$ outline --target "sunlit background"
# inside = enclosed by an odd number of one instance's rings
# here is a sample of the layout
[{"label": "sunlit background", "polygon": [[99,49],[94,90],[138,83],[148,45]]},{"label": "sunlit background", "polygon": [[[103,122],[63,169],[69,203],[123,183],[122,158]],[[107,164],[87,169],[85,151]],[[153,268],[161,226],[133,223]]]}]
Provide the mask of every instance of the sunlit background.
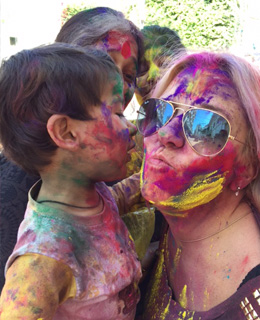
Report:
[{"label": "sunlit background", "polygon": [[[93,1],[73,0],[0,0],[0,59],[2,59],[24,48],[30,48],[42,44],[52,42],[60,29],[62,23],[61,18],[63,9],[69,4],[76,4],[80,5],[84,4],[92,6],[108,6],[121,11],[126,12],[130,5],[136,9],[130,15],[130,19],[141,28],[145,22],[146,18],[145,5],[145,0],[97,0]],[[241,22],[240,29],[237,35],[238,38],[234,46],[235,50],[239,51],[243,54],[251,54],[260,51],[260,38],[259,34],[260,26],[260,0],[240,0],[240,10]]]},{"label": "sunlit background", "polygon": [[[62,25],[62,16],[64,9],[71,5],[91,7],[100,6],[106,6],[121,11],[140,28],[142,27],[156,15],[156,21],[160,21],[160,13],[163,20],[168,14],[167,10],[162,14],[156,10],[149,12],[149,18],[146,8],[152,0],[91,0],[86,1],[80,0],[0,0],[0,61],[5,58],[23,49],[31,48],[36,46],[53,42]],[[234,16],[239,17],[240,23],[236,31],[234,38],[234,42],[229,50],[237,54],[245,57],[255,62],[260,66],[260,38],[259,34],[260,26],[260,0],[225,0],[225,3],[232,7],[235,3],[240,5],[234,8]],[[159,1],[153,0],[155,3],[161,3],[169,8],[173,4],[178,6],[172,10],[182,10],[183,4],[189,0],[172,1],[170,0]],[[208,4],[213,5],[215,0],[200,0],[205,2],[205,9]],[[191,37],[202,37],[202,35],[192,31]],[[191,19],[195,15],[196,11],[190,14]],[[183,25],[182,20],[179,20],[179,26]],[[185,13],[183,13],[184,19],[186,19]],[[225,15],[222,11],[221,15]],[[206,20],[210,17],[206,16]]]},{"label": "sunlit background", "polygon": [[[30,48],[39,45],[51,42],[54,40],[61,26],[61,18],[63,9],[69,4],[73,4],[75,3],[81,5],[84,1],[72,0],[74,1],[66,0],[0,0],[0,19],[1,23],[0,28],[0,59],[1,59],[25,48]],[[124,11],[129,3],[133,3],[136,1],[120,0],[112,0],[108,1],[96,0],[94,1],[85,1],[85,3],[94,6],[108,6],[117,10]],[[138,3],[138,8],[141,4],[142,0],[137,1]],[[133,16],[133,22],[139,24]]]}]

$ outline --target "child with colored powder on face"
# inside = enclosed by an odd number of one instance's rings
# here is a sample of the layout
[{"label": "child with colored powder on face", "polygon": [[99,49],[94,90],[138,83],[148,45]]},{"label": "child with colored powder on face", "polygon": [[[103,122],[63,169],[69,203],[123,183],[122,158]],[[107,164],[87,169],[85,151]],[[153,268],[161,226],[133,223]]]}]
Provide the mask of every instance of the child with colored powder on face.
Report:
[{"label": "child with colored powder on face", "polygon": [[[29,172],[39,174],[41,178],[30,190],[25,217],[20,226],[16,246],[6,265],[6,281],[0,299],[0,319],[6,320],[23,319],[63,319],[134,319],[136,307],[139,297],[138,283],[141,276],[140,263],[135,252],[134,243],[118,213],[117,202],[124,200],[126,211],[138,199],[139,177],[131,177],[114,186],[114,195],[119,194],[116,200],[104,182],[125,178],[126,163],[129,159],[128,151],[134,146],[131,136],[137,129],[123,117],[123,81],[117,68],[109,56],[101,51],[92,51],[64,44],[54,44],[20,52],[3,63],[0,73],[0,136],[6,155]],[[131,189],[133,195],[130,199],[126,191]]]},{"label": "child with colored powder on face", "polygon": [[[120,70],[124,81],[124,108],[127,106],[134,93],[136,75],[139,73],[141,66],[141,59],[143,55],[143,44],[141,32],[131,21],[127,20],[121,12],[105,7],[97,7],[91,9],[82,11],[71,17],[62,27],[56,38],[55,42],[59,42],[77,45],[86,48],[92,47],[107,52]],[[4,267],[15,245],[19,225],[23,219],[25,210],[27,203],[27,195],[29,190],[35,182],[39,180],[39,176],[31,175],[20,167],[5,157],[5,151],[0,149],[0,179],[1,183],[0,202],[1,237],[0,246],[0,294],[4,283]],[[125,211],[125,200],[118,203],[120,213]],[[135,243],[135,247],[140,259],[143,251],[138,248],[140,241]],[[124,189],[129,197],[128,187]],[[147,226],[146,221],[142,224]]]}]

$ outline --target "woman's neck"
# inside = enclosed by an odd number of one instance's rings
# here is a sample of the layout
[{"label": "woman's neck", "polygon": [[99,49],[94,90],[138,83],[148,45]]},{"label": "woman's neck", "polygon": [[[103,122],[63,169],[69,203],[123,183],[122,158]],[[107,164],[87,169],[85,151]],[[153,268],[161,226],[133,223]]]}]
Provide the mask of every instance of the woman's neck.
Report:
[{"label": "woman's neck", "polygon": [[[225,300],[235,292],[246,275],[252,268],[260,262],[260,256],[259,229],[255,221],[253,214],[246,214],[251,211],[247,203],[242,202],[238,205],[233,202],[233,208],[227,205],[221,209],[215,203],[215,207],[222,212],[216,215],[218,211],[214,210],[215,216],[208,218],[205,211],[200,212],[200,218],[194,219],[189,215],[185,218],[177,218],[167,219],[170,225],[167,241],[168,248],[166,258],[167,271],[171,288],[173,289],[176,300],[183,306],[192,310],[201,311],[208,310]],[[228,225],[228,227],[219,232],[216,231]],[[215,234],[209,237],[207,236],[214,231]],[[202,239],[198,241],[190,241],[188,240]],[[245,245],[245,235],[248,239]],[[233,210],[237,205],[237,210]],[[232,224],[237,219],[239,220]],[[197,232],[201,230],[200,234]]]},{"label": "woman's neck", "polygon": [[228,200],[223,197],[218,197],[207,204],[182,213],[177,212],[176,214],[168,214],[164,210],[163,212],[176,241],[180,243],[191,243],[208,239],[223,232],[233,224],[237,222],[251,212],[249,205],[243,200],[243,194],[239,197],[234,196]]}]

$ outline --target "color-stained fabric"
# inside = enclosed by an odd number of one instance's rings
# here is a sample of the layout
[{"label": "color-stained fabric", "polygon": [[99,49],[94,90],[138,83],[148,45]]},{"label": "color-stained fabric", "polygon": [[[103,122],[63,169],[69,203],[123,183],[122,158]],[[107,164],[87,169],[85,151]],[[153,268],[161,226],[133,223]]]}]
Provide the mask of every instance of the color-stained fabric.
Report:
[{"label": "color-stained fabric", "polygon": [[[28,205],[24,219],[19,229],[18,240],[13,253],[7,262],[6,271],[10,267],[11,273],[7,271],[7,278],[1,299],[2,314],[0,318],[4,320],[23,319],[53,319],[57,320],[82,319],[134,319],[136,305],[139,300],[138,282],[141,276],[141,270],[140,263],[136,255],[133,241],[119,215],[116,203],[105,183],[97,183],[97,190],[104,201],[104,209],[100,214],[88,217],[80,217],[69,214],[67,212],[51,208],[44,204],[40,204],[33,200],[38,192],[39,184],[38,182],[30,192]],[[56,276],[53,278],[49,273]],[[12,266],[12,262],[16,270]]]},{"label": "color-stained fabric", "polygon": [[[155,225],[155,215],[153,207],[149,208],[146,205],[145,200],[141,197],[140,192],[140,174],[135,172],[131,177],[127,178],[111,187],[110,189],[119,209],[120,214],[126,226],[134,241],[137,254],[140,260],[142,260],[149,246],[152,237],[154,233]],[[141,169],[139,167],[138,171]]]}]

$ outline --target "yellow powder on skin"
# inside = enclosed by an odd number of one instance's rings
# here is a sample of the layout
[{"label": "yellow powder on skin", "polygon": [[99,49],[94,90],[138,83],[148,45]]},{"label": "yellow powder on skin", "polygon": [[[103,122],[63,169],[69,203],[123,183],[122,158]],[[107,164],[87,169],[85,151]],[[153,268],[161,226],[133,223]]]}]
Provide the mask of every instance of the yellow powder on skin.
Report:
[{"label": "yellow powder on skin", "polygon": [[209,300],[209,291],[208,293],[207,289],[205,289],[204,294],[204,300],[203,298],[204,301],[203,302],[204,310],[207,310],[207,308]]},{"label": "yellow powder on skin", "polygon": [[190,82],[187,87],[186,92],[186,93],[190,93],[192,91],[194,84],[193,82]]},{"label": "yellow powder on skin", "polygon": [[211,74],[205,70],[204,71],[200,70],[197,70],[197,71],[191,82],[190,81],[187,87],[186,92],[188,94],[190,94],[190,99],[196,99],[196,97],[203,96],[204,93],[208,85],[208,76]]},{"label": "yellow powder on skin", "polygon": [[182,195],[174,196],[170,197],[167,201],[161,201],[158,203],[160,206],[171,207],[181,210],[185,211],[204,204],[209,202],[214,199],[217,195],[221,193],[223,186],[225,182],[225,177],[222,175],[218,175],[214,176],[215,172],[209,174],[205,176],[198,176],[197,181],[193,183],[189,189],[185,191]]}]

